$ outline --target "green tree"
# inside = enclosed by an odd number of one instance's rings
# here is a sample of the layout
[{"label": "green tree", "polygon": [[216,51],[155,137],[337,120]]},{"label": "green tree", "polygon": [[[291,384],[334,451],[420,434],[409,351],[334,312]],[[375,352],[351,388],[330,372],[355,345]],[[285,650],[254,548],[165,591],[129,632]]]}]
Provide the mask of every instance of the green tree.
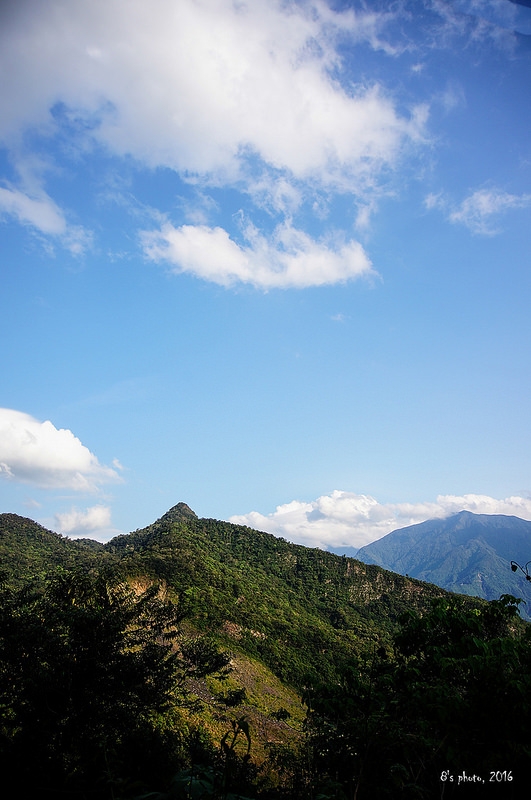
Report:
[{"label": "green tree", "polygon": [[505,595],[501,599],[477,608],[455,597],[434,601],[430,612],[423,616],[413,613],[404,619],[394,641],[394,651],[378,648],[369,659],[351,662],[336,685],[320,687],[309,694],[308,722],[317,772],[337,780],[337,798],[419,798],[452,797],[456,791],[465,791],[459,776],[477,776],[486,783],[466,782],[467,797],[497,796],[506,798],[522,796],[531,763],[531,635],[517,617],[518,601]]},{"label": "green tree", "polygon": [[0,594],[0,761],[4,782],[18,787],[20,796],[39,797],[111,798],[121,796],[128,784],[158,784],[186,763],[186,728],[178,711],[187,674],[206,674],[225,667],[228,659],[209,645],[187,639],[180,648],[182,615],[178,605],[164,601],[155,585],[139,595],[123,583],[75,571],[56,578],[41,590],[24,589],[15,591],[6,589]]}]

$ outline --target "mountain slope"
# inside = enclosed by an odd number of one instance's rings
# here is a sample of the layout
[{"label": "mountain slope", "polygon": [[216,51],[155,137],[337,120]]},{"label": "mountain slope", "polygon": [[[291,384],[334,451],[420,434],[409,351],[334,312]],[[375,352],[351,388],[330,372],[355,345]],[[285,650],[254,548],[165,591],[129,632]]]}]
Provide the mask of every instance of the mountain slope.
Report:
[{"label": "mountain slope", "polygon": [[4,578],[14,586],[29,578],[42,578],[60,567],[70,569],[76,566],[89,566],[96,562],[100,563],[104,555],[104,545],[89,539],[72,540],[50,531],[32,520],[13,514],[0,514],[0,567]]},{"label": "mountain slope", "polygon": [[528,604],[522,608],[522,617],[531,618],[531,583],[526,581],[522,573],[513,573],[509,564],[512,559],[524,565],[531,557],[531,522],[514,517],[499,515],[478,515],[465,511],[445,519],[435,519],[394,531],[381,539],[360,549],[356,557],[368,564],[377,564],[387,569],[439,585],[446,590],[490,600],[499,598],[501,594],[511,594],[521,598]]},{"label": "mountain slope", "polygon": [[[236,732],[242,719],[252,742],[253,764],[258,768],[266,764],[277,781],[286,763],[268,760],[268,754],[289,757],[294,781],[298,773],[297,749],[305,742],[303,697],[317,686],[343,687],[345,678],[362,676],[357,665],[381,663],[383,676],[390,667],[399,617],[415,608],[424,614],[434,598],[444,598],[446,592],[439,587],[349,558],[292,544],[266,533],[212,519],[201,519],[181,502],[148,527],[117,537],[106,544],[69,540],[45,529],[30,520],[14,515],[0,515],[0,550],[8,609],[12,589],[31,578],[37,595],[47,595],[41,584],[46,579],[71,568],[91,573],[97,586],[129,584],[139,597],[145,589],[159,590],[164,601],[176,602],[181,612],[175,653],[193,649],[208,656],[210,646],[223,650],[231,671],[222,677],[198,671],[185,678],[186,701],[178,701],[172,712],[191,731],[203,731],[212,743],[226,742],[227,732]],[[57,593],[65,579],[79,579],[75,573],[50,586]],[[465,598],[466,606],[486,608],[483,602]],[[287,791],[263,796],[285,798],[294,796]],[[66,594],[68,609],[75,606],[74,621],[82,605],[70,604]],[[34,631],[41,631],[41,616]],[[94,660],[91,639],[90,664]]]},{"label": "mountain slope", "polygon": [[197,624],[219,631],[237,631],[238,643],[247,653],[264,661],[279,677],[301,686],[308,674],[328,676],[351,654],[373,646],[375,642],[387,637],[400,615],[410,607],[427,607],[430,598],[441,594],[440,590],[351,559],[289,543],[272,535],[229,523],[210,519],[198,519],[185,504],[180,503],[147,528],[114,539],[104,546],[106,553],[115,557],[129,574],[147,574],[165,581],[188,602]]},{"label": "mountain slope", "polygon": [[183,605],[196,628],[207,631],[251,657],[261,660],[282,680],[301,688],[309,676],[331,678],[350,655],[369,649],[388,638],[401,613],[412,607],[427,608],[430,599],[443,593],[438,588],[351,559],[289,543],[270,534],[211,519],[199,519],[191,509],[181,502],[151,525],[103,544],[68,540],[16,515],[0,515],[0,550],[3,568],[11,584],[29,576],[38,578],[62,568],[80,567],[84,569],[113,571],[144,586],[153,581],[162,581],[176,600]]}]

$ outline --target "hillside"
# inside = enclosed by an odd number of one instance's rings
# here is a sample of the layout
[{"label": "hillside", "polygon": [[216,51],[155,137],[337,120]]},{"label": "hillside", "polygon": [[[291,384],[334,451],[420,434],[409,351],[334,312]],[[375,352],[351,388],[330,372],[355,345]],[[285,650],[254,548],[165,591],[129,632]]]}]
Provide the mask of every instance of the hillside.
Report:
[{"label": "hillside", "polygon": [[510,563],[512,559],[524,565],[531,557],[531,522],[505,515],[478,515],[464,511],[445,519],[436,519],[394,531],[357,551],[357,558],[368,564],[376,564],[398,573],[436,584],[446,590],[490,600],[499,598],[503,594],[511,594],[523,599],[526,604],[521,606],[522,617],[531,618],[531,585],[520,572],[512,573]]},{"label": "hillside", "polygon": [[[351,656],[374,652],[375,647],[389,642],[400,616],[410,608],[426,609],[433,598],[445,594],[438,588],[347,557],[291,544],[272,535],[214,519],[200,519],[185,503],[178,504],[149,526],[101,544],[88,539],[72,540],[50,531],[30,519],[11,514],[0,515],[0,557],[4,581],[15,589],[31,579],[35,585],[66,570],[120,577],[139,591],[154,583],[162,583],[168,596],[181,607],[190,627],[214,638],[220,648],[231,653],[231,674],[222,682],[203,678],[189,687],[201,704],[200,721],[218,741],[227,723],[245,714],[255,735],[254,754],[262,752],[265,741],[285,742],[299,739],[304,713],[300,697],[305,686],[320,680],[335,680]],[[231,694],[242,699],[233,706],[222,700]],[[276,719],[275,714],[287,712],[289,722]]]},{"label": "hillside", "polygon": [[86,539],[72,540],[50,531],[32,520],[13,514],[0,514],[0,569],[4,578],[12,585],[18,585],[29,578],[41,579],[60,568],[69,569],[79,565],[89,566],[96,563],[101,563],[105,546],[95,541]]},{"label": "hillside", "polygon": [[3,571],[11,584],[18,584],[23,577],[41,578],[60,569],[76,567],[118,573],[133,581],[163,581],[184,607],[197,628],[209,631],[253,658],[260,659],[282,680],[300,688],[309,676],[332,676],[346,658],[388,638],[401,613],[411,608],[426,608],[430,599],[442,593],[438,588],[353,559],[292,544],[268,534],[226,522],[200,518],[181,502],[148,527],[116,537],[104,545],[88,540],[70,540],[48,531],[31,520],[8,514],[0,515],[0,551]]},{"label": "hillside", "polygon": [[353,653],[363,651],[388,638],[399,617],[409,608],[427,608],[430,599],[441,594],[440,589],[352,559],[293,544],[267,533],[213,519],[199,519],[185,504],[180,503],[147,528],[114,539],[104,546],[106,554],[120,559],[120,567],[130,574],[145,574],[164,580],[184,597],[197,624],[231,637],[247,653],[264,661],[280,678],[300,687],[312,676],[332,677],[341,663]]},{"label": "hillside", "polygon": [[507,798],[521,796],[522,775],[527,774],[531,753],[527,747],[531,700],[531,638],[512,601],[488,604],[351,558],[288,543],[269,534],[212,519],[201,519],[181,502],[152,524],[104,544],[63,538],[28,519],[8,514],[0,515],[2,579],[0,590],[0,704],[5,711],[0,736],[0,766],[13,780],[30,764],[31,795],[50,800],[58,795],[86,800],[131,800],[205,797],[220,800],[288,800],[390,797],[409,800],[413,786],[420,796],[436,796],[441,769],[463,770],[464,765],[487,776],[492,763],[502,764],[516,777]]}]

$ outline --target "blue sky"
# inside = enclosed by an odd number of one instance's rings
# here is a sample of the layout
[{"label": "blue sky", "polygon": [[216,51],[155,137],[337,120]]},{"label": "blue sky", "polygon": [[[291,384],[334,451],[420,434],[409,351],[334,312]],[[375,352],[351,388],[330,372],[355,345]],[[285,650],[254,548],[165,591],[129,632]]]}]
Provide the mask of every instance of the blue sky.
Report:
[{"label": "blue sky", "polygon": [[530,339],[531,155],[531,8],[527,0],[431,0],[427,2],[232,2],[228,0],[19,0],[0,5],[0,200],[1,282],[0,511],[22,513],[63,534],[106,539],[148,524],[181,500],[200,515],[242,522],[312,546],[360,546],[398,527],[462,510],[531,517]]}]

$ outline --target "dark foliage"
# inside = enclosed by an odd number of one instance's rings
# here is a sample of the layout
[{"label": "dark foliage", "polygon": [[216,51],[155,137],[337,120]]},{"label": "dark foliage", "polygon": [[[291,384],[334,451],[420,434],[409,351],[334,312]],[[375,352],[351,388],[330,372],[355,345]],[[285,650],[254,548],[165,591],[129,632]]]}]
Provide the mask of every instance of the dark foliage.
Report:
[{"label": "dark foliage", "polygon": [[240,627],[239,646],[248,654],[261,660],[283,681],[299,689],[320,678],[334,679],[338,670],[352,655],[371,648],[374,642],[390,636],[401,614],[410,607],[425,609],[430,598],[441,594],[441,590],[357,561],[320,550],[294,545],[271,535],[217,520],[199,519],[185,504],[180,503],[147,528],[117,537],[105,545],[66,539],[16,515],[0,515],[0,549],[11,587],[19,585],[21,576],[33,576],[42,581],[46,575],[74,568],[106,570],[109,575],[163,582],[181,601],[196,628],[219,634],[228,621]]},{"label": "dark foliage", "polygon": [[[0,515],[0,552],[6,575],[0,598],[0,763],[5,785],[17,785],[16,796],[49,800],[57,797],[102,800],[140,798],[260,798],[264,800],[374,800],[467,796],[522,797],[531,763],[531,634],[518,615],[518,602],[509,596],[490,603],[450,595],[438,588],[347,558],[290,544],[265,533],[219,521],[199,519],[182,503],[151,526],[105,544],[69,541],[15,515]],[[233,715],[214,744],[201,726],[192,725],[189,712],[201,705],[187,690],[204,684],[205,675],[225,673],[229,659],[219,643],[264,662],[285,683],[305,692],[308,709],[305,741],[295,730],[293,739],[268,743],[269,760],[260,770],[251,757],[252,728],[246,716],[255,690],[231,687],[217,697]],[[269,712],[269,722],[288,730],[294,722],[285,708]],[[486,784],[459,785],[462,774],[482,776]]]},{"label": "dark foliage", "polygon": [[[458,599],[439,599],[425,616],[410,614],[395,637],[393,652],[379,647],[369,660],[354,660],[344,672],[339,684],[321,686],[309,694],[309,723],[316,771],[337,781],[337,798],[415,798],[450,797],[466,791],[467,797],[516,797],[523,795],[531,762],[531,633],[516,619],[518,601],[506,596],[479,609],[469,609]],[[463,775],[481,777],[482,783],[458,781]],[[505,784],[500,790],[498,778]]]},{"label": "dark foliage", "polygon": [[113,798],[130,786],[165,782],[186,760],[186,730],[175,709],[184,699],[178,692],[188,674],[206,674],[225,667],[228,659],[210,644],[194,639],[179,647],[181,612],[178,606],[162,601],[155,586],[138,596],[124,584],[112,584],[102,577],[76,572],[57,577],[43,589],[4,590],[0,596],[0,707],[2,715],[0,734],[0,761],[4,785],[18,786],[18,796],[41,798],[71,797],[88,798]]}]

